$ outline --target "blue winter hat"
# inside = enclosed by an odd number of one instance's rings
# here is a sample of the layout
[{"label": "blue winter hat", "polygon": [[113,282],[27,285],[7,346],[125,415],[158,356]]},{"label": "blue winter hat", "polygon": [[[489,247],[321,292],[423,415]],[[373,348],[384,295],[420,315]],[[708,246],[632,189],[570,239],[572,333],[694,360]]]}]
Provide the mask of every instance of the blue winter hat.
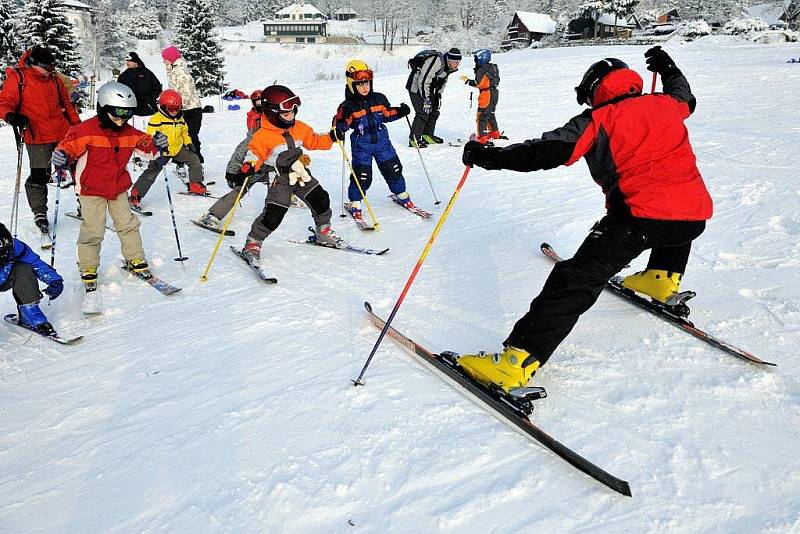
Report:
[{"label": "blue winter hat", "polygon": [[457,48],[454,47],[444,54],[444,59],[452,61],[462,61],[462,56],[461,51]]}]

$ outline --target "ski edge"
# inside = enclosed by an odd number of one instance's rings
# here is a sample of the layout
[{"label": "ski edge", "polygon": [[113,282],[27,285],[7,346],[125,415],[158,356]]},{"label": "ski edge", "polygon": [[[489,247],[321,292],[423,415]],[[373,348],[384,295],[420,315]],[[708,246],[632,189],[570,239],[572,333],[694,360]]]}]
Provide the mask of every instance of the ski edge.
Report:
[{"label": "ski edge", "polygon": [[[454,389],[502,422],[529,439],[533,439],[580,471],[613,490],[628,497],[632,496],[629,483],[614,476],[555,439],[535,425],[527,418],[518,415],[489,396],[484,391],[454,372],[445,364],[439,362],[432,353],[390,326],[387,331],[388,335],[411,353],[420,363],[438,372],[437,376],[445,375],[449,378],[448,385],[455,386]],[[386,322],[374,312],[369,302],[365,301],[364,306],[373,325],[381,329],[385,328]]]},{"label": "ski edge", "polygon": [[[751,363],[766,366],[777,366],[776,363],[766,361],[759,358],[751,353],[724,341],[718,339],[712,335],[698,328],[689,320],[677,318],[671,318],[658,312],[650,306],[646,300],[640,297],[627,295],[613,283],[614,277],[606,283],[605,289],[639,308],[664,321],[673,325],[700,340],[730,355]],[[563,260],[549,243],[544,242],[540,246],[542,253],[554,261],[559,262]]]},{"label": "ski edge", "polygon": [[[195,219],[190,219],[192,223],[199,227],[213,232],[219,235],[223,234],[222,229],[215,229],[207,225],[202,224],[202,223]],[[235,236],[235,231],[231,230],[226,230],[224,233],[225,236],[230,237]]]}]

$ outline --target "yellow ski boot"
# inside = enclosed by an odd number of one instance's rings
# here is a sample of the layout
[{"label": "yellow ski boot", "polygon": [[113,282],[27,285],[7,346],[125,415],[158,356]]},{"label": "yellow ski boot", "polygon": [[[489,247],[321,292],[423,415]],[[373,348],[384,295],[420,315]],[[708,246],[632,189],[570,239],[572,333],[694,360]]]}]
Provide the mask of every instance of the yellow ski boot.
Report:
[{"label": "yellow ski boot", "polygon": [[495,385],[508,393],[511,389],[525,387],[539,366],[539,362],[535,361],[523,368],[522,363],[531,355],[526,351],[509,346],[500,353],[494,353],[488,354],[484,352],[470,355],[461,355],[456,362],[470,377],[482,384],[488,386]]},{"label": "yellow ski boot", "polygon": [[662,303],[666,304],[670,296],[677,295],[679,291],[682,274],[663,270],[647,269],[647,270],[635,273],[624,278],[622,282],[623,287],[649,296],[653,299]]}]

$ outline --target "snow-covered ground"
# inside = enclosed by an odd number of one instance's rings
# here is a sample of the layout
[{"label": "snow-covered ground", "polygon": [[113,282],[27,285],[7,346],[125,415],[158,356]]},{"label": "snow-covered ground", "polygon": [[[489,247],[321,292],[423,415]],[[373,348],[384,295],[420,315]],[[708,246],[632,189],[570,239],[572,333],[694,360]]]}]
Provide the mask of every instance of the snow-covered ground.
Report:
[{"label": "snow-covered ground", "polygon": [[[538,404],[533,420],[566,444],[632,485],[633,499],[619,496],[489,417],[419,366],[391,340],[384,341],[360,389],[351,386],[378,334],[362,312],[365,299],[386,316],[434,227],[393,205],[379,176],[369,194],[384,231],[365,235],[337,214],[334,223],[341,235],[357,245],[392,248],[384,257],[369,257],[290,244],[287,239],[305,237],[310,213],[293,208],[263,249],[268,268],[281,282],[263,287],[226,248],[241,243],[265,196],[260,185],[244,200],[206,284],[198,281],[216,237],[190,223],[212,200],[173,195],[186,264],[173,262],[176,251],[162,179],[144,202],[157,213],[141,222],[145,246],[156,273],[184,290],[168,299],[120,270],[118,240],[107,232],[100,275],[106,314],[89,320],[80,315],[75,255],[77,220],[59,220],[57,268],[68,278],[65,294],[46,309],[58,329],[86,334],[82,344],[68,349],[0,324],[0,532],[569,532],[800,532],[800,356],[800,188],[797,181],[797,90],[800,66],[784,63],[800,54],[800,45],[762,46],[716,38],[668,48],[691,82],[699,104],[688,125],[699,163],[715,201],[716,214],[694,248],[684,286],[698,291],[691,315],[699,325],[778,364],[774,369],[758,368],[717,351],[607,294],[588,312],[534,381],[550,394]],[[570,168],[535,174],[474,170],[394,324],[433,350],[495,350],[541,286],[552,265],[537,250],[541,240],[570,255],[603,212],[601,194],[581,162]],[[562,123],[579,111],[572,90],[591,61],[613,54],[644,74],[643,47],[532,49],[497,56],[502,76],[499,123],[513,139],[522,140]],[[322,80],[316,72],[338,73],[358,49],[266,46],[228,58],[227,69],[233,86],[249,91],[277,80],[294,88],[304,100],[299,118],[324,131],[343,94],[342,79]],[[225,193],[224,166],[233,145],[245,134],[244,111],[206,114],[201,135],[212,192]],[[472,127],[467,89],[454,79],[446,91],[438,134],[448,138],[463,137]],[[463,169],[458,148],[443,146],[422,151],[441,198],[448,199]],[[415,202],[433,211],[433,201],[416,153],[405,146],[407,126],[401,121],[390,127]],[[406,101],[404,56],[380,56],[371,46],[363,51],[378,73],[376,86],[394,102]],[[15,159],[11,131],[0,129],[0,213],[10,213]],[[314,170],[339,208],[342,157],[335,151],[312,153]],[[23,207],[20,236],[33,242],[32,217]],[[75,209],[72,192],[63,192],[61,210]],[[0,308],[13,310],[11,294],[3,293]],[[151,56],[150,67],[163,76],[161,66]]]}]

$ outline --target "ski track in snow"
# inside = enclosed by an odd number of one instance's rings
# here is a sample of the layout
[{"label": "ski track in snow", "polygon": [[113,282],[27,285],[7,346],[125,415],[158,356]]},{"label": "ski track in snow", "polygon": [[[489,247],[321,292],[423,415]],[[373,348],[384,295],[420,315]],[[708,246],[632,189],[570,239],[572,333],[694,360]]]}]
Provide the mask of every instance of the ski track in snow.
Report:
[{"label": "ski track in snow", "polygon": [[[308,210],[292,209],[263,247],[267,273],[280,279],[277,286],[263,286],[226,247],[241,244],[265,197],[260,184],[244,199],[206,283],[198,281],[217,236],[190,223],[214,200],[173,195],[185,262],[178,264],[162,176],[143,203],[156,214],[141,219],[145,248],[156,274],[184,291],[166,298],[120,269],[117,236],[107,231],[99,276],[105,315],[83,318],[74,246],[80,221],[59,219],[57,267],[68,283],[64,295],[45,310],[60,332],[86,335],[79,346],[63,347],[9,326],[0,327],[0,532],[329,532],[664,531],[783,532],[800,530],[800,462],[797,458],[800,418],[800,332],[800,221],[796,150],[800,136],[792,106],[800,70],[784,61],[799,54],[800,44],[763,46],[716,38],[667,47],[687,76],[698,99],[697,112],[687,123],[699,164],[715,202],[715,216],[694,247],[684,286],[698,290],[691,317],[698,325],[779,365],[774,369],[757,368],[711,348],[607,293],[601,296],[534,381],[550,394],[537,404],[534,421],[565,444],[632,485],[633,499],[616,495],[483,413],[412,361],[399,346],[385,339],[366,376],[367,387],[351,386],[378,334],[365,317],[361,303],[368,299],[386,317],[461,175],[460,148],[437,146],[422,151],[443,205],[436,209],[415,150],[406,147],[407,127],[403,120],[389,126],[415,203],[436,215],[426,222],[395,207],[377,170],[369,196],[384,231],[362,234],[349,219],[340,219],[341,159],[338,150],[312,153],[312,170],[331,195],[336,230],[353,245],[392,248],[382,258],[301,246],[286,241],[306,236],[311,219]],[[542,174],[473,171],[393,325],[432,350],[495,350],[542,285],[552,265],[537,249],[544,240],[569,257],[602,214],[602,196],[582,163]],[[247,92],[277,80],[294,88],[303,99],[300,118],[323,132],[343,95],[342,67],[349,58],[362,53],[377,73],[376,87],[394,103],[407,101],[405,60],[414,47],[383,57],[376,48],[231,45],[227,66],[230,84]],[[643,46],[530,50],[496,55],[502,74],[498,123],[513,140],[530,138],[559,125],[578,112],[572,88],[590,63],[604,56],[619,57],[644,74]],[[244,134],[244,112],[219,110],[205,118],[201,136],[212,193],[225,193],[224,166],[233,147]],[[454,78],[447,89],[437,133],[452,140],[472,130],[467,90]],[[10,214],[15,160],[11,131],[0,128],[0,213]],[[19,236],[35,245],[33,225],[23,194]],[[76,208],[72,191],[62,191],[60,213]],[[155,56],[140,52],[159,77],[164,74]],[[14,305],[8,293],[0,298],[6,310]],[[644,267],[646,255],[631,266]]]}]

